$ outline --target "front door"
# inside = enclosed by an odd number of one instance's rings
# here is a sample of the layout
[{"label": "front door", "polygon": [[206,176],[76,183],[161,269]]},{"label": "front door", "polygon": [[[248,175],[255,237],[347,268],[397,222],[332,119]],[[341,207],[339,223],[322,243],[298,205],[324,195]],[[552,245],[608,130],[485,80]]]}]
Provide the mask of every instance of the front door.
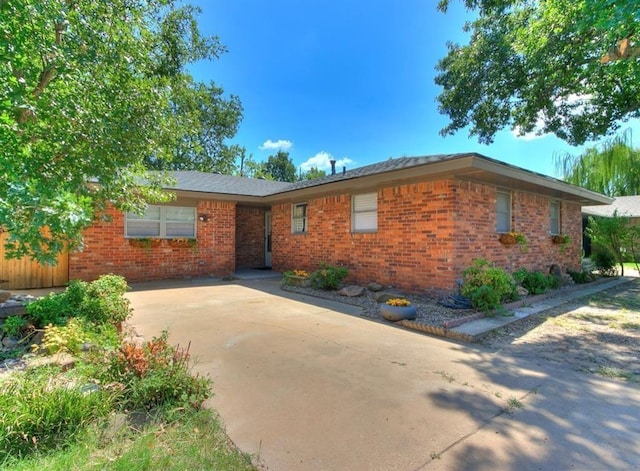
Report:
[{"label": "front door", "polygon": [[266,210],[265,213],[265,267],[272,267],[272,224],[271,211]]}]

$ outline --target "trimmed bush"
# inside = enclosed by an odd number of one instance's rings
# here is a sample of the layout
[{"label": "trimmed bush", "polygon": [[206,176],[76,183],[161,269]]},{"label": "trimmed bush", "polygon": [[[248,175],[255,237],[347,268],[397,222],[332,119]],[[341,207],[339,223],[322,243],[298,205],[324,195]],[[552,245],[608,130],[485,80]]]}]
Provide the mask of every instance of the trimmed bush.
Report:
[{"label": "trimmed bush", "polygon": [[340,286],[341,282],[348,276],[348,269],[345,267],[335,267],[322,263],[319,270],[313,272],[310,276],[310,282],[312,287],[325,290],[337,290]]},{"label": "trimmed bush", "polygon": [[514,300],[518,298],[516,283],[512,276],[502,269],[494,266],[485,259],[474,259],[471,266],[463,271],[463,283],[461,289],[461,294],[471,299],[473,307],[485,312],[489,312],[497,308],[501,303]]},{"label": "trimmed bush", "polygon": [[526,289],[531,294],[543,294],[549,289],[555,289],[559,287],[559,280],[552,275],[545,274],[541,272],[529,272],[526,268],[522,268],[513,273],[514,279]]},{"label": "trimmed bush", "polygon": [[608,250],[603,248],[599,248],[598,250],[593,252],[590,258],[594,265],[596,269],[602,276],[607,277],[612,277],[617,275],[616,263],[615,256]]}]

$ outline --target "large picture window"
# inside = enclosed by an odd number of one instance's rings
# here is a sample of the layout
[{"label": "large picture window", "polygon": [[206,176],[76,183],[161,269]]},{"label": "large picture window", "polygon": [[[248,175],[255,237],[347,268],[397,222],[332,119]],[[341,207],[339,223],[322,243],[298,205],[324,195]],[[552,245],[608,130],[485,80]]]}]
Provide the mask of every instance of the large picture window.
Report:
[{"label": "large picture window", "polygon": [[300,203],[292,205],[292,233],[298,233],[302,234],[307,232],[307,203]]},{"label": "large picture window", "polygon": [[496,229],[497,233],[507,233],[511,231],[511,191],[500,190],[497,192],[496,207],[496,214],[497,218]]},{"label": "large picture window", "polygon": [[196,207],[163,206],[149,205],[144,214],[140,215],[134,213],[126,212],[126,237],[147,237],[170,238],[195,238],[196,234],[196,228],[195,224],[196,216]]},{"label": "large picture window", "polygon": [[366,194],[354,195],[352,203],[353,212],[352,217],[352,226],[353,232],[372,232],[377,231],[377,193],[368,193]]}]

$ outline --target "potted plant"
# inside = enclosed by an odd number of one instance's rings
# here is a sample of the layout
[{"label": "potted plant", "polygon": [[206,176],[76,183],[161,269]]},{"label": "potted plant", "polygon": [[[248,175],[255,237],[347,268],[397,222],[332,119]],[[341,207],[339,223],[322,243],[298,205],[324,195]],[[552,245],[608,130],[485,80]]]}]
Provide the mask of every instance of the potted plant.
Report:
[{"label": "potted plant", "polygon": [[401,298],[392,298],[380,306],[380,313],[383,318],[390,321],[411,320],[416,319],[416,308],[407,299]]},{"label": "potted plant", "polygon": [[308,272],[304,270],[291,270],[283,273],[283,284],[285,285],[303,287],[310,287],[310,280]]},{"label": "potted plant", "polygon": [[560,248],[561,252],[564,252],[569,244],[571,243],[571,239],[569,235],[565,234],[557,234],[551,236],[552,240],[552,243],[555,244],[560,245]]},{"label": "potted plant", "polygon": [[520,249],[524,254],[528,248],[528,241],[523,233],[512,231],[507,233],[501,233],[498,238],[500,242],[504,245],[513,245],[517,244],[520,245]]}]

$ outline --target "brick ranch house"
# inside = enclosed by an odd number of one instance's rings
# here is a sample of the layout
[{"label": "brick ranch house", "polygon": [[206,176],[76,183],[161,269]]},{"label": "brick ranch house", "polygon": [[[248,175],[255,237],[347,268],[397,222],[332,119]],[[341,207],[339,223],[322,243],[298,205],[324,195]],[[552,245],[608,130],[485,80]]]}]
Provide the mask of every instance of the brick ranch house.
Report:
[{"label": "brick ranch house", "polygon": [[[178,198],[167,205],[150,205],[144,217],[111,211],[112,222],[96,222],[85,234],[85,250],[69,255],[69,278],[91,280],[104,273],[119,273],[131,281],[230,275],[239,268],[272,266],[274,270],[317,269],[321,262],[348,267],[350,283],[367,283],[373,281],[410,291],[433,292],[452,291],[463,270],[474,258],[483,257],[510,271],[523,267],[533,270],[547,270],[552,263],[571,269],[581,268],[582,205],[610,204],[611,198],[474,153],[394,159],[330,175],[320,179],[288,183],[188,171],[170,172],[176,183],[170,189]],[[529,240],[525,251],[519,245],[502,245],[498,234],[517,230]],[[568,234],[573,241],[565,247],[552,243],[552,234]]]}]

